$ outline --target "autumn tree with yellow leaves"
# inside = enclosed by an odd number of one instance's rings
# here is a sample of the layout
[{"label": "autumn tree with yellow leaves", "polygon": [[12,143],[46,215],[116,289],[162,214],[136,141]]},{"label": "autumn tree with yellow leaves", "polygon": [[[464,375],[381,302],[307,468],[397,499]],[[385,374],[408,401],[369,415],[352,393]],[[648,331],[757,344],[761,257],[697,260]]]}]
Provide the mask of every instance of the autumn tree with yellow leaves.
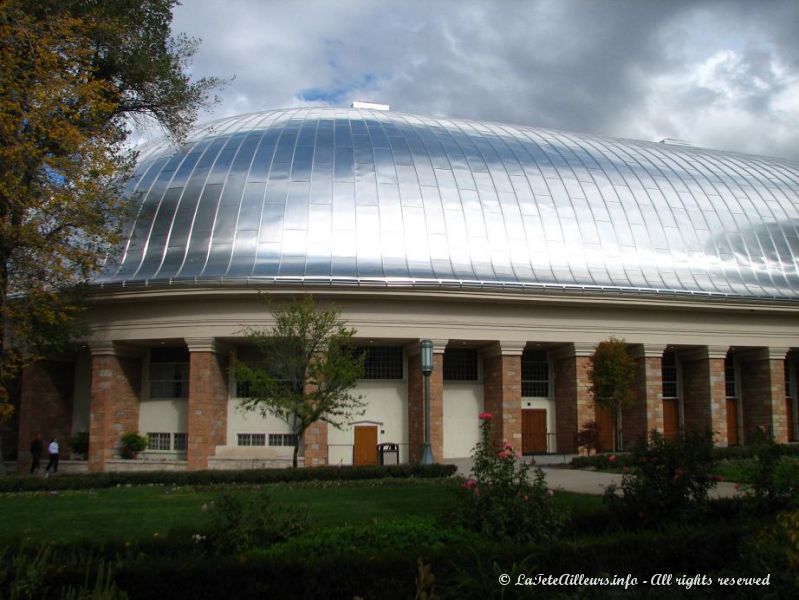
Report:
[{"label": "autumn tree with yellow leaves", "polygon": [[65,350],[76,330],[87,281],[99,270],[119,238],[125,207],[120,192],[136,156],[123,145],[135,121],[150,118],[179,141],[220,81],[214,78],[191,81],[185,68],[197,48],[197,40],[171,36],[172,0],[0,0],[0,316],[3,320],[0,341],[0,422],[11,414],[8,387],[25,365],[53,351]]}]

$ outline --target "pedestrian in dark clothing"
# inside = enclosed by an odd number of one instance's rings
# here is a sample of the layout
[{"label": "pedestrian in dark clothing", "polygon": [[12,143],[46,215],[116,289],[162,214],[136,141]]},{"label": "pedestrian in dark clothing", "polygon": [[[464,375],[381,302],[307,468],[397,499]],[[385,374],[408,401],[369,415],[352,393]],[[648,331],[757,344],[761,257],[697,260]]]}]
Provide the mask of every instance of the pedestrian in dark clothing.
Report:
[{"label": "pedestrian in dark clothing", "polygon": [[45,470],[45,476],[48,476],[50,468],[53,467],[53,473],[57,473],[58,469],[59,455],[59,446],[57,438],[53,438],[48,446],[49,460],[48,464]]},{"label": "pedestrian in dark clothing", "polygon": [[32,458],[32,464],[30,470],[30,474],[33,474],[39,470],[41,457],[43,450],[43,443],[41,438],[41,434],[37,434],[30,444],[30,451]]}]

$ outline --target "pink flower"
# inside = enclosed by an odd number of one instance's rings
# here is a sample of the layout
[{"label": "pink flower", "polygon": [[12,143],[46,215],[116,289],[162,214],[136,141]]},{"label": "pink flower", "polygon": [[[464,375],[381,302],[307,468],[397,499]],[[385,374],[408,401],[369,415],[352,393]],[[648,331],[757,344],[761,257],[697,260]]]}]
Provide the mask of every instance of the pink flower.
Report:
[{"label": "pink flower", "polygon": [[511,444],[506,440],[503,444],[504,449],[511,450],[513,448]]},{"label": "pink flower", "polygon": [[510,456],[512,456],[512,453],[505,449],[498,453],[499,458],[503,460],[507,459]]},{"label": "pink flower", "polygon": [[468,489],[472,489],[476,487],[477,483],[478,482],[474,479],[470,479],[472,478],[466,480],[466,481],[463,485],[464,488]]},{"label": "pink flower", "polygon": [[547,491],[547,495],[551,497],[554,496],[554,491],[550,489],[550,490]]},{"label": "pink flower", "polygon": [[608,457],[608,461],[612,463],[617,461],[617,456],[614,454]]},{"label": "pink flower", "polygon": [[523,498],[523,499],[526,503],[529,499],[527,495],[526,494]]},{"label": "pink flower", "polygon": [[479,419],[482,420],[487,421],[491,421],[493,418],[493,414],[490,412],[486,411],[479,414]]},{"label": "pink flower", "polygon": [[522,460],[522,453],[519,451],[518,450],[515,454],[516,459]]}]

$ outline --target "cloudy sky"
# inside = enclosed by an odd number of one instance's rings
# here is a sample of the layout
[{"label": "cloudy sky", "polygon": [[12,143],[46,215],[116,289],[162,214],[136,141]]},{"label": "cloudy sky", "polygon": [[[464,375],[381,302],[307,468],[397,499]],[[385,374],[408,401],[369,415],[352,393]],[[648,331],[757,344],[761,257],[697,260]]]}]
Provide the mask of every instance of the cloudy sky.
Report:
[{"label": "cloudy sky", "polygon": [[195,76],[236,77],[221,93],[222,102],[200,121],[251,111],[310,105],[348,106],[354,99],[389,103],[393,111],[482,119],[613,136],[653,140],[678,138],[700,146],[799,159],[799,2],[795,0],[589,0],[469,1],[465,0],[385,1],[186,0],[175,12],[173,30],[203,39],[191,69]]}]

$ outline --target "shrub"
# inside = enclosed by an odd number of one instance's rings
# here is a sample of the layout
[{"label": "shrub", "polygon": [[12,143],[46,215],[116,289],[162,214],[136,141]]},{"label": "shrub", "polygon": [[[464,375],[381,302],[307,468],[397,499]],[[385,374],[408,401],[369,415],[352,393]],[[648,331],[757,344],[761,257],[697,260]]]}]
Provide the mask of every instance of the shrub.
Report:
[{"label": "shrub", "polygon": [[757,509],[775,510],[799,505],[799,465],[789,460],[783,460],[783,448],[776,443],[771,436],[760,433],[752,447],[754,454],[754,460],[746,466],[746,479],[748,483],[742,486],[742,490],[753,500]]},{"label": "shrub", "polygon": [[128,432],[123,435],[120,440],[120,454],[123,459],[135,459],[139,453],[146,449],[148,441],[146,437],[139,435],[138,432]]},{"label": "shrub", "polygon": [[605,498],[613,510],[621,510],[625,518],[631,516],[641,524],[656,525],[665,520],[685,518],[706,506],[709,491],[717,484],[717,478],[712,473],[715,463],[712,450],[712,433],[690,432],[675,441],[669,440],[653,430],[649,439],[641,439],[633,449],[631,458],[633,466],[623,475],[621,485],[622,497],[617,496],[618,487],[613,483],[607,488]]},{"label": "shrub", "polygon": [[422,552],[436,554],[451,549],[477,545],[483,540],[478,534],[464,530],[462,527],[443,527],[432,518],[410,516],[404,518],[353,525],[346,525],[307,532],[284,543],[271,547],[262,554],[269,556],[296,557],[305,557],[310,560],[321,559],[327,557],[357,555],[374,556],[380,554],[412,556]]},{"label": "shrub", "polygon": [[473,451],[474,464],[471,477],[463,485],[459,500],[458,514],[464,526],[487,535],[491,538],[525,542],[543,539],[554,536],[561,528],[565,519],[564,510],[553,503],[547,488],[543,471],[538,466],[534,471],[532,482],[529,477],[530,465],[526,464],[507,441],[498,453],[491,443],[491,413],[481,413],[481,439]]},{"label": "shrub", "polygon": [[89,436],[88,432],[77,432],[71,436],[69,443],[69,447],[72,453],[79,456],[84,459],[87,457],[89,448]]},{"label": "shrub", "polygon": [[607,454],[599,454],[591,456],[580,456],[572,458],[571,467],[579,469],[593,468],[604,471],[615,471],[622,472],[625,467],[631,467],[634,462],[630,453],[609,453]]},{"label": "shrub", "polygon": [[285,541],[303,532],[308,527],[305,518],[295,511],[277,510],[268,494],[264,493],[247,500],[243,500],[230,494],[222,494],[210,507],[211,523],[206,537],[196,533],[195,542],[201,543],[215,555],[229,555],[251,549],[267,546]]},{"label": "shrub", "polygon": [[748,559],[752,566],[764,573],[771,573],[775,580],[775,585],[787,587],[795,592],[799,587],[799,532],[799,511],[779,513],[773,524],[761,528],[752,538],[745,550]]},{"label": "shrub", "polygon": [[95,489],[131,485],[163,484],[169,485],[262,484],[282,482],[365,480],[388,478],[440,478],[452,476],[457,470],[457,466],[436,464],[430,465],[405,464],[401,465],[377,466],[310,467],[295,469],[282,468],[237,470],[121,472],[63,475],[56,478],[34,478],[26,476],[8,476],[0,478],[0,493],[11,492],[48,490]]}]

